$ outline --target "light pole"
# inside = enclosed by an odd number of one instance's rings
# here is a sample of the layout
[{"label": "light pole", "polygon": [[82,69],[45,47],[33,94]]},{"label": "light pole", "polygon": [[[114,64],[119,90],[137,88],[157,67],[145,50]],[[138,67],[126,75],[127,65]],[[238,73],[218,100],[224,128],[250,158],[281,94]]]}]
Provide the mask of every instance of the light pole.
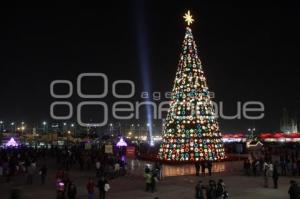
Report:
[{"label": "light pole", "polygon": [[140,124],[137,124],[138,130],[138,158],[140,155],[140,150],[141,136],[141,131]]},{"label": "light pole", "polygon": [[16,130],[15,127],[15,123],[13,122],[11,122],[11,129],[14,134]]},{"label": "light pole", "polygon": [[21,125],[21,129],[22,135],[23,135],[25,128],[24,124],[25,124],[22,120]]},{"label": "light pole", "polygon": [[44,133],[46,133],[46,129],[47,123],[46,121],[43,121],[42,125],[43,124]]},{"label": "light pole", "polygon": [[140,124],[137,124],[138,130],[138,139],[140,143],[141,132],[140,125]]},{"label": "light pole", "polygon": [[136,125],[132,124],[130,126],[130,132],[134,132],[132,133],[136,136],[135,126]]},{"label": "light pole", "polygon": [[254,131],[257,129],[253,128],[249,128],[248,131],[250,134],[251,132],[251,139],[254,139]]},{"label": "light pole", "polygon": [[1,119],[0,124],[0,132],[2,133],[4,129],[4,124],[3,126],[4,123]]},{"label": "light pole", "polygon": [[73,130],[74,138],[76,135],[76,128],[74,124],[72,122],[71,127]]},{"label": "light pole", "polygon": [[109,136],[114,136],[113,132],[114,134],[113,129],[113,123],[110,123],[109,126],[109,131],[111,135]]},{"label": "light pole", "polygon": [[63,124],[63,133],[65,133],[67,124],[65,121]]}]

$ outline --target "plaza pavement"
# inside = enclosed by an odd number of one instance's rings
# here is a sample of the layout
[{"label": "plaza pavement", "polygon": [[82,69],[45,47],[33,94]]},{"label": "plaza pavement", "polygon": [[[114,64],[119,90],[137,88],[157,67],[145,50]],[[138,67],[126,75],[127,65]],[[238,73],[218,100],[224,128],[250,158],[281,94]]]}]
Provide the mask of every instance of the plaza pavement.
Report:
[{"label": "plaza pavement", "polygon": [[[201,179],[206,185],[209,179],[213,179],[217,180],[221,177],[224,181],[231,198],[236,199],[288,199],[289,197],[287,193],[288,190],[290,177],[283,177],[279,178],[279,189],[267,188],[263,188],[263,177],[250,177],[242,176],[239,168],[235,167],[242,164],[230,162],[224,163],[220,167],[225,169],[225,171],[215,172],[212,177],[207,176],[203,177],[197,177],[188,173],[188,172],[192,172],[193,165],[189,165],[171,166],[171,168],[166,167],[172,174],[180,173],[182,170],[186,172],[179,176],[173,176],[165,177],[162,181],[157,183],[157,192],[153,193],[148,193],[144,192],[145,184],[143,177],[143,167],[146,162],[137,162],[134,167],[129,163],[129,168],[130,172],[127,176],[118,178],[110,181],[111,189],[107,195],[107,199],[154,199],[155,197],[159,197],[159,199],[194,199],[194,188],[197,181]],[[25,185],[25,177],[15,177],[11,183],[5,183],[0,177],[0,199],[9,199],[10,191],[12,187],[16,187],[22,191],[22,199],[55,199],[55,167],[50,167],[46,184],[41,186],[39,183],[39,176],[36,176],[34,185]],[[95,175],[93,171],[79,172],[76,167],[69,173],[70,177],[75,183],[77,186],[78,192],[77,199],[86,199],[87,197],[85,185],[89,176],[93,176]],[[98,191],[96,190],[95,198],[98,198]],[[217,169],[218,165],[215,165],[215,169]],[[270,186],[272,183],[271,178],[270,180]]]}]

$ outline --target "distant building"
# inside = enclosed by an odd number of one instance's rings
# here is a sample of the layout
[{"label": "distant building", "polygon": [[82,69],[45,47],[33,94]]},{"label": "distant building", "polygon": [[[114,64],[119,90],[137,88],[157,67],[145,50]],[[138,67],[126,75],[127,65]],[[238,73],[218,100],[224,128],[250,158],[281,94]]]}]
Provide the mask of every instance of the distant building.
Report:
[{"label": "distant building", "polygon": [[297,120],[296,116],[288,113],[287,109],[283,109],[283,113],[280,123],[280,130],[285,133],[293,133],[298,132],[297,124]]}]

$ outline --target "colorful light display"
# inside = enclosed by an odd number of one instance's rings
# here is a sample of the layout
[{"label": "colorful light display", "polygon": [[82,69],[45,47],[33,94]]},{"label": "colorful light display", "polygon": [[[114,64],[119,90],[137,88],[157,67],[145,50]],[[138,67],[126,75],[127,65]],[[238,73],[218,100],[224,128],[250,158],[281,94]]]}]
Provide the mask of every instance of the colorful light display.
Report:
[{"label": "colorful light display", "polygon": [[220,132],[218,123],[216,120],[211,99],[210,100],[209,92],[200,59],[199,59],[195,42],[193,38],[192,31],[189,26],[194,20],[189,11],[184,18],[188,25],[186,31],[182,47],[182,50],[172,92],[172,98],[164,126],[162,143],[159,150],[159,158],[163,160],[172,161],[193,161],[216,160],[220,160],[225,158],[224,147],[222,141],[222,137]]},{"label": "colorful light display", "polygon": [[19,145],[15,140],[14,138],[10,138],[10,140],[4,145],[7,147],[17,147]]},{"label": "colorful light display", "polygon": [[121,147],[126,147],[127,145],[127,143],[123,140],[122,136],[118,142],[117,142],[116,146]]}]

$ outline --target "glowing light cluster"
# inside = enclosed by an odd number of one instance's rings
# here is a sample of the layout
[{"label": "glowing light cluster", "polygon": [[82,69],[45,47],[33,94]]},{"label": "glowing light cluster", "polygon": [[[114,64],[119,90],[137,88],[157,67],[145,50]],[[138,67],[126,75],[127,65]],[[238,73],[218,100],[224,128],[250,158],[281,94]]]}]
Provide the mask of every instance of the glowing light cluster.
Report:
[{"label": "glowing light cluster", "polygon": [[124,147],[125,146],[126,148],[127,144],[123,139],[122,136],[118,142],[117,142],[116,146],[120,147]]},{"label": "glowing light cluster", "polygon": [[218,123],[215,117],[212,102],[210,98],[208,89],[202,68],[201,62],[198,56],[196,44],[193,38],[192,31],[189,27],[187,27],[185,36],[182,47],[182,53],[180,57],[178,69],[176,73],[170,106],[164,127],[162,143],[160,147],[159,154],[160,159],[171,161],[193,161],[216,160],[220,160],[225,158],[224,145],[223,147],[222,136],[220,132]]},{"label": "glowing light cluster", "polygon": [[4,145],[7,147],[17,147],[18,145],[18,144],[15,140],[14,138],[10,138],[10,140]]},{"label": "glowing light cluster", "polygon": [[193,17],[190,13],[190,11],[189,11],[182,17],[184,18],[186,23],[189,25],[193,23],[194,21]]}]

